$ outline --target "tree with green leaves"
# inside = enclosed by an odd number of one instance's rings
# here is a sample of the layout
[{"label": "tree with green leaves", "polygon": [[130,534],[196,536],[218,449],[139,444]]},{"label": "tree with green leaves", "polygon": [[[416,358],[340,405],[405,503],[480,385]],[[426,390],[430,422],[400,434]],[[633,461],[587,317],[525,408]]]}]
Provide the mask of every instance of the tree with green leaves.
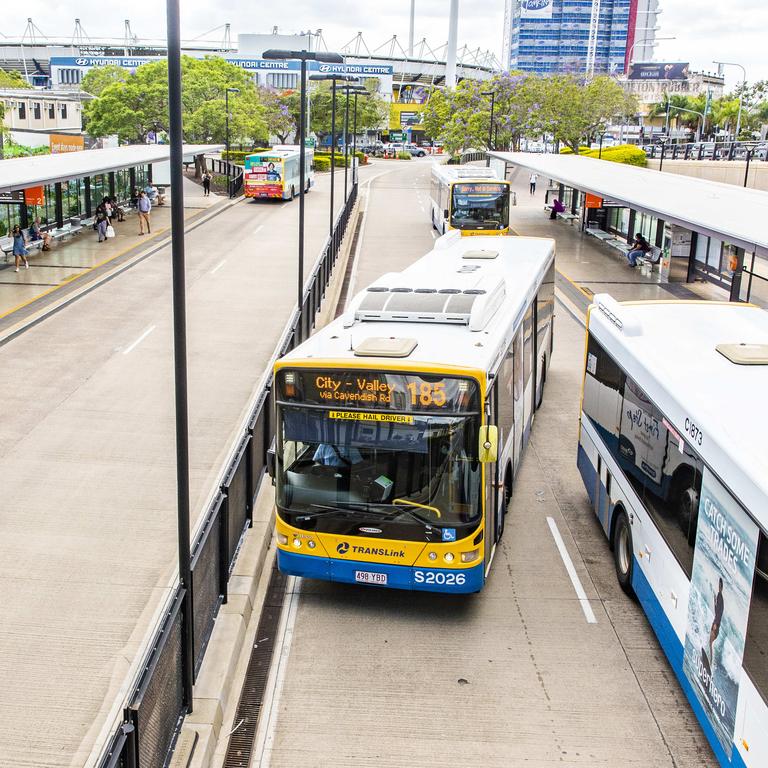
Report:
[{"label": "tree with green leaves", "polygon": [[582,142],[588,142],[604,130],[607,125],[636,114],[638,107],[635,97],[627,94],[615,80],[607,76],[598,76],[587,82],[573,75],[553,75],[542,79],[539,105],[536,121],[539,132],[551,134],[555,140],[561,142],[577,153]]},{"label": "tree with green leaves", "polygon": [[260,101],[264,108],[265,118],[269,135],[277,136],[281,144],[287,144],[289,138],[297,133],[298,127],[295,117],[298,113],[299,105],[299,97],[298,92],[294,91],[283,93],[271,88],[260,88],[258,92]]},{"label": "tree with green leaves", "polygon": [[[310,93],[310,130],[323,136],[331,134],[332,112],[332,84],[326,80],[313,84]],[[357,97],[357,130],[361,131],[381,127],[388,113],[387,103],[377,94],[377,81],[367,81],[365,85],[369,95]],[[341,85],[337,83],[336,96],[336,136],[343,136],[343,123],[347,97],[341,89]],[[349,94],[349,129],[350,137],[353,129],[354,94]],[[296,108],[300,105],[297,99]]]},{"label": "tree with green leaves", "polygon": [[7,88],[30,89],[32,86],[23,78],[19,72],[0,70],[0,88]]},{"label": "tree with green leaves", "polygon": [[105,88],[114,83],[121,82],[125,82],[131,73],[126,69],[117,65],[110,64],[102,67],[95,67],[89,70],[83,78],[81,85],[83,91],[97,97],[101,95]]},{"label": "tree with green leaves", "polygon": [[[223,142],[225,135],[225,93],[228,88],[238,89],[238,93],[229,93],[230,121],[230,136],[233,143],[260,141],[268,134],[263,108],[251,76],[243,70],[219,57],[194,58],[182,56],[182,115],[185,140],[195,142]],[[111,72],[112,82],[95,81],[90,87],[101,88],[99,95],[84,106],[89,132],[96,137],[117,134],[121,141],[145,142],[149,132],[169,131],[167,62],[159,61],[143,65],[133,73],[129,72],[123,77]]]}]

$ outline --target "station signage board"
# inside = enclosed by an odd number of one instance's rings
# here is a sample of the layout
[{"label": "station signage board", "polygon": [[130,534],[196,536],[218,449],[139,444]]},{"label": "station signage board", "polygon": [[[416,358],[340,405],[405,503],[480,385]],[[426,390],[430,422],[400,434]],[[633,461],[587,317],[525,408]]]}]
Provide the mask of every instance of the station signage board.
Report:
[{"label": "station signage board", "polygon": [[44,186],[40,185],[40,186],[31,187],[24,190],[24,202],[28,205],[41,206],[45,204]]},{"label": "station signage board", "polygon": [[85,149],[84,140],[84,136],[80,135],[62,134],[51,134],[49,137],[49,142],[51,154],[65,153],[77,151],[81,151]]},{"label": "station signage board", "polygon": [[592,194],[586,193],[585,198],[585,208],[590,209],[600,209],[603,205],[603,198]]},{"label": "station signage board", "polygon": [[20,204],[25,202],[24,190],[12,190],[14,191],[0,192],[0,204]]}]

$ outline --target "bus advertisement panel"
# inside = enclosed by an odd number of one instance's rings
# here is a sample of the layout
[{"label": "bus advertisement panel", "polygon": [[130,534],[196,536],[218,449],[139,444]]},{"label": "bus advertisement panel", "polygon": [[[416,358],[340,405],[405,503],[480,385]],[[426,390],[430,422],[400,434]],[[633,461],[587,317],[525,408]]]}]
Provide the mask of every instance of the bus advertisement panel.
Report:
[{"label": "bus advertisement panel", "polygon": [[245,186],[246,197],[283,198],[283,180],[284,176],[283,159],[277,155],[259,154],[246,157],[244,182]]},{"label": "bus advertisement panel", "polygon": [[685,640],[684,672],[705,712],[721,745],[730,759],[733,745],[736,713],[759,534],[758,527],[705,466],[701,490],[695,550],[688,607],[688,623]]}]

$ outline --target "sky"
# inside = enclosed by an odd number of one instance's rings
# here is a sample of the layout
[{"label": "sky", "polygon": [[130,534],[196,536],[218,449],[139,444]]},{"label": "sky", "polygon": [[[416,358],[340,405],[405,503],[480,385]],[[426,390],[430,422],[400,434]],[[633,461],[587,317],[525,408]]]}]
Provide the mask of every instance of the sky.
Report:
[{"label": "sky", "polygon": [[[380,46],[396,34],[403,46],[407,46],[410,0],[389,0],[385,3],[355,2],[344,0],[285,0],[281,3],[246,0],[180,0],[183,39],[199,36],[227,22],[231,22],[233,41],[238,33],[268,33],[275,25],[282,34],[322,28],[325,41],[330,50],[341,48],[361,31],[370,50]],[[768,78],[768,59],[762,49],[768,22],[768,2],[764,0],[741,0],[737,3],[719,3],[714,0],[660,0],[662,11],[658,18],[658,37],[672,37],[676,40],[660,41],[656,50],[656,61],[689,61],[693,71],[715,71],[712,58],[741,63],[746,69],[748,82]],[[29,16],[45,35],[71,38],[76,17],[80,18],[86,32],[96,43],[99,37],[123,37],[123,18],[128,16],[134,33],[140,37],[156,38],[165,35],[165,2],[158,0],[121,7],[119,11],[100,0],[28,0],[3,7],[3,34],[13,37],[22,35]],[[501,55],[504,0],[460,0],[459,45],[491,50]],[[425,37],[434,49],[444,44],[448,33],[447,22],[448,0],[416,0],[416,42]],[[729,66],[726,70],[727,85],[731,87],[741,80],[741,70]],[[223,32],[208,36],[213,40]]]}]

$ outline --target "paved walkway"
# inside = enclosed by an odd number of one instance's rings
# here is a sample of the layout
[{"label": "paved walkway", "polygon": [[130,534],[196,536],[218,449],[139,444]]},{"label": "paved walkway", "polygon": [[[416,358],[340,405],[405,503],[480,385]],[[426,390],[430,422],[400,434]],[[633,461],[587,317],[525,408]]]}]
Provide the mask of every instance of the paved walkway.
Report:
[{"label": "paved walkway", "polygon": [[[155,245],[168,235],[170,226],[170,195],[165,205],[154,207],[151,213],[152,234],[140,236],[138,218],[135,211],[127,208],[125,221],[121,223],[113,222],[117,237],[99,243],[97,232],[85,227],[75,234],[53,243],[50,251],[44,252],[30,248],[29,267],[16,273],[12,255],[0,263],[0,321],[28,307],[64,287],[68,287],[108,265],[112,267],[123,260]],[[201,187],[185,178],[184,190],[185,216],[188,220],[213,206],[223,204],[227,199],[215,196],[203,197]]]},{"label": "paved walkway", "polygon": [[[167,595],[176,563],[176,508],[170,247],[165,247],[0,347],[0,368],[5,396],[0,402],[0,665],[0,765],[4,768],[67,768],[90,765],[125,681],[135,673],[146,635]],[[191,502],[193,528],[209,500],[226,456],[295,302],[298,203],[241,201],[199,226],[186,238]],[[306,277],[328,234],[329,175],[320,175],[306,202]]]}]

